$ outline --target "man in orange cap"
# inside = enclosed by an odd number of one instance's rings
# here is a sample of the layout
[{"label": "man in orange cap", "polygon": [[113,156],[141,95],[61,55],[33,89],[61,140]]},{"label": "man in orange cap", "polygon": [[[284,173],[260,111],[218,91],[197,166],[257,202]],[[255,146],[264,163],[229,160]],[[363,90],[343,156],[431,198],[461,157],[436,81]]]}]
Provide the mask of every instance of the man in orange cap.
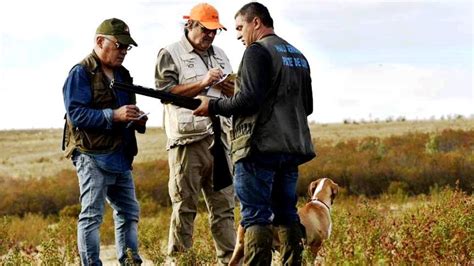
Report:
[{"label": "man in orange cap", "polygon": [[[168,138],[167,145],[170,172],[168,187],[173,209],[171,217],[168,247],[169,260],[175,260],[177,253],[186,251],[192,247],[193,225],[196,216],[199,196],[202,191],[209,212],[211,232],[214,239],[218,261],[219,265],[226,265],[231,257],[235,242],[234,211],[234,189],[232,183],[217,191],[213,184],[213,179],[222,180],[223,177],[213,173],[214,157],[210,150],[214,140],[213,135],[217,124],[213,126],[210,118],[193,116],[192,111],[170,104],[164,104],[164,126]],[[211,95],[218,98],[233,95],[233,81],[222,82],[217,85],[212,86],[226,74],[232,73],[232,69],[229,61],[222,49],[212,45],[217,32],[226,29],[219,21],[218,11],[212,6],[206,3],[202,3],[193,7],[189,15],[183,18],[187,20],[184,26],[184,35],[180,41],[167,46],[159,51],[155,71],[155,84],[157,89],[181,95],[192,97],[199,95]],[[228,141],[230,129],[230,119],[221,119],[218,123],[221,127],[221,140],[226,148],[224,160],[231,168]]]}]

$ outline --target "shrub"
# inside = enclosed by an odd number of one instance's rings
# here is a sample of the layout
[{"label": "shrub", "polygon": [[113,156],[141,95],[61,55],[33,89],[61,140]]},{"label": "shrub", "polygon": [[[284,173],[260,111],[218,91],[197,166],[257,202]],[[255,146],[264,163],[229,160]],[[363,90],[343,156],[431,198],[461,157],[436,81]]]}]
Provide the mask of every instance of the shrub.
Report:
[{"label": "shrub", "polygon": [[307,184],[313,180],[323,177],[330,177],[341,186],[346,187],[349,194],[361,194],[369,196],[376,196],[389,190],[391,182],[402,182],[408,186],[404,188],[406,193],[412,194],[429,193],[429,188],[437,184],[442,187],[448,185],[455,188],[455,182],[459,179],[459,188],[469,193],[473,192],[474,184],[474,139],[474,131],[446,130],[432,135],[424,133],[411,133],[400,136],[394,136],[382,139],[375,137],[368,137],[360,139],[353,139],[331,145],[326,143],[315,143],[319,157],[305,164],[300,167],[300,177],[298,187],[298,195],[305,195]]},{"label": "shrub", "polygon": [[[384,138],[368,137],[331,143],[315,140],[318,157],[301,166],[297,189],[298,196],[307,195],[307,186],[311,181],[324,177],[331,178],[341,186],[346,188],[348,195],[361,194],[372,197],[388,191],[392,182],[401,182],[407,185],[404,192],[411,194],[429,193],[429,188],[437,185],[441,187],[447,185],[454,187],[457,180],[459,180],[459,188],[471,194],[474,187],[474,130],[467,131],[457,130],[445,130],[436,134],[414,133]],[[63,171],[52,177],[35,179],[26,179],[0,178],[0,215],[17,215],[22,216],[28,213],[47,215],[55,215],[61,212],[61,215],[73,217],[78,213],[79,195],[78,183],[75,171]],[[151,216],[158,208],[170,206],[168,191],[168,164],[165,159],[150,162],[134,164],[134,173],[137,197],[142,202],[142,214]]]},{"label": "shrub", "polygon": [[[64,170],[52,177],[26,179],[0,178],[0,211],[0,215],[18,215],[22,216],[28,213],[34,213],[46,215],[57,214],[62,210],[64,215],[69,216],[76,216],[79,205],[79,190],[77,177],[75,171]],[[134,173],[136,188],[136,194],[139,199],[150,199],[160,206],[168,206],[170,205],[167,187],[168,177],[168,169],[167,162],[163,160],[153,162],[140,164],[135,165]]]},{"label": "shrub", "polygon": [[405,194],[407,193],[408,189],[409,188],[407,183],[399,181],[391,181],[387,190],[388,194],[394,195]]},{"label": "shrub", "polygon": [[169,171],[168,162],[165,160],[158,160],[151,162],[143,163],[135,165],[133,173],[135,180],[137,197],[140,199],[150,199],[154,201],[161,206],[169,206],[171,205],[168,193],[168,179]]},{"label": "shrub", "polygon": [[[440,265],[451,264],[468,265],[472,259],[471,249],[474,230],[474,199],[461,191],[443,188],[428,197],[419,196],[399,205],[397,209],[380,208],[381,203],[377,200],[367,200],[362,197],[353,200],[335,204],[332,215],[333,219],[333,234],[328,241],[323,242],[323,247],[319,255],[324,259],[325,264],[331,264],[341,262],[351,265],[366,265],[381,264],[398,265],[413,264]],[[389,199],[388,204],[393,205],[393,200]]]},{"label": "shrub", "polygon": [[81,205],[79,204],[73,204],[75,205],[70,205],[66,206],[59,212],[59,216],[62,217],[67,217],[76,218],[79,216],[81,209]]}]

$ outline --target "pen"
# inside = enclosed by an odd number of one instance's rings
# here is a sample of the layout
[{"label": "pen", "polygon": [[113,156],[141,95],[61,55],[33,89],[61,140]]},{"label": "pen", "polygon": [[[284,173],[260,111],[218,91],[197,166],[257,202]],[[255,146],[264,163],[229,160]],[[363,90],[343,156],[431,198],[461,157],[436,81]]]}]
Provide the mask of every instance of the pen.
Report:
[{"label": "pen", "polygon": [[[141,115],[136,119],[139,120],[145,116],[149,115],[150,113],[151,112],[146,112],[148,113],[145,113]],[[128,128],[137,120],[133,120],[129,122],[126,126],[126,128]]]}]

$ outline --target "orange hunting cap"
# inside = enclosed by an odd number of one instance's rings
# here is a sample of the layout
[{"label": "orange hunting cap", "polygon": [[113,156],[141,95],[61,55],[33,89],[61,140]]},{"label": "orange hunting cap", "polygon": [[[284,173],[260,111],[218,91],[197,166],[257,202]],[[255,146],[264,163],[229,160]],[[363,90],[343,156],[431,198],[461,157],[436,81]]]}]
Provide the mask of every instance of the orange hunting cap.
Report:
[{"label": "orange hunting cap", "polygon": [[212,5],[205,3],[200,3],[192,8],[190,14],[191,15],[186,15],[182,18],[187,19],[199,21],[204,27],[210,30],[221,29],[227,30],[226,29],[221,23],[220,25],[218,12]]}]

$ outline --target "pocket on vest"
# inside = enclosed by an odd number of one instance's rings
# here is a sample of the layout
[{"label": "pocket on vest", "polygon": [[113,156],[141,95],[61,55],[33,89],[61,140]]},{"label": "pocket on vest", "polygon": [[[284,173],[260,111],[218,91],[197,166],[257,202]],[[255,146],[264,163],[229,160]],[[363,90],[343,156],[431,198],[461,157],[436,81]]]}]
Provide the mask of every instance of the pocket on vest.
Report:
[{"label": "pocket on vest", "polygon": [[190,110],[182,108],[178,108],[178,114],[177,118],[178,122],[178,132],[181,133],[195,133],[207,131],[208,125],[210,125],[209,120],[210,119],[206,117],[202,117],[194,116]]},{"label": "pocket on vest", "polygon": [[200,80],[202,80],[207,71],[204,70],[199,68],[187,68],[183,70],[183,84],[185,84],[193,82]]},{"label": "pocket on vest", "polygon": [[84,149],[90,151],[107,151],[112,149],[116,147],[118,143],[118,140],[116,136],[104,134],[104,132],[97,132],[91,131],[77,130],[75,136],[75,140],[78,145],[80,149]]}]

